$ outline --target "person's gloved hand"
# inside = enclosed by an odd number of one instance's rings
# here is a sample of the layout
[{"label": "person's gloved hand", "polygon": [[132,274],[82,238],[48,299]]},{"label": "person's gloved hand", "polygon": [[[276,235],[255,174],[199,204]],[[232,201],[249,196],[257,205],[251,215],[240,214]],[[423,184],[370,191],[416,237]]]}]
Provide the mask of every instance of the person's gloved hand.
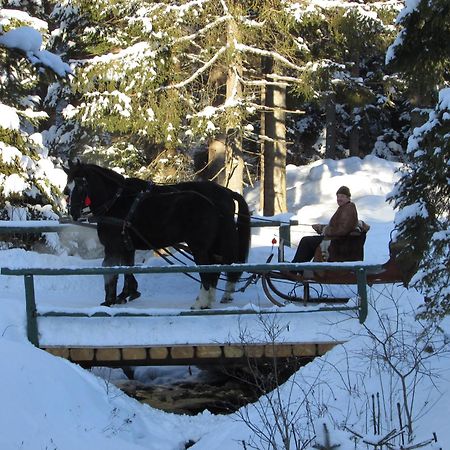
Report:
[{"label": "person's gloved hand", "polygon": [[325,225],[319,224],[313,224],[312,227],[318,234],[322,234],[323,232],[324,227],[325,229]]}]

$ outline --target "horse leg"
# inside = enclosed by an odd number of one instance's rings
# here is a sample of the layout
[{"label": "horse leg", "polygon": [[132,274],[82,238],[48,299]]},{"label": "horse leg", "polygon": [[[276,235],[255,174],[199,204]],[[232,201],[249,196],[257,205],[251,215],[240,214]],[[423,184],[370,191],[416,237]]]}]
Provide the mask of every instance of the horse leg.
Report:
[{"label": "horse leg", "polygon": [[218,280],[220,273],[200,273],[201,285],[199,294],[197,297],[195,303],[191,307],[192,310],[199,309],[208,309],[212,306],[215,301],[216,292],[216,288]]},{"label": "horse leg", "polygon": [[[224,221],[219,239],[216,243],[216,254],[220,255],[220,262],[223,264],[231,264],[239,262],[239,254],[238,243],[239,237],[234,225],[234,218],[232,215],[230,220]],[[232,302],[236,284],[242,273],[229,272],[225,274],[227,279],[223,295],[219,303],[224,304]]]},{"label": "horse leg", "polygon": [[225,287],[224,292],[220,301],[221,304],[224,304],[229,303],[233,301],[233,295],[235,292],[236,280],[233,280],[229,278],[231,277],[227,277],[227,279]]},{"label": "horse leg", "polygon": [[[117,296],[118,303],[126,303],[127,301],[131,301],[137,298],[141,295],[137,289],[138,285],[137,281],[133,274],[124,274],[124,282],[122,292]],[[133,251],[127,252],[125,256],[122,261],[124,265],[134,266],[135,258],[135,254],[134,249]]]},{"label": "horse leg", "polygon": [[211,286],[206,287],[202,281],[199,294],[190,309],[193,310],[206,309],[210,309],[214,301],[215,293],[215,288]]},{"label": "horse leg", "polygon": [[[117,303],[117,290],[118,274],[105,274],[104,276],[105,296],[105,300],[101,305],[105,306],[109,306]],[[105,256],[102,263],[102,266],[105,267],[120,265],[121,260],[120,256],[115,253],[110,249],[105,247]]]},{"label": "horse leg", "polygon": [[[233,272],[229,272],[225,275],[227,279],[225,287],[224,292],[220,301],[221,304],[229,303],[233,301],[233,295],[236,291],[235,290],[237,282],[241,275],[241,273]],[[224,259],[230,264],[237,261],[234,259]]]}]

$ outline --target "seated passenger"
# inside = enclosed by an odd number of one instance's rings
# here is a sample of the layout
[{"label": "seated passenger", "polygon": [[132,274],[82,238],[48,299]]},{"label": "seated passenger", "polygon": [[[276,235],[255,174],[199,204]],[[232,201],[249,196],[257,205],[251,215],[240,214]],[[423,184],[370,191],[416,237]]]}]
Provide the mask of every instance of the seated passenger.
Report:
[{"label": "seated passenger", "polygon": [[[348,186],[341,186],[336,193],[336,197],[338,208],[330,220],[328,225],[315,224],[311,227],[319,234],[316,236],[307,236],[302,238],[300,242],[292,262],[307,262],[312,260],[317,249],[325,238],[331,241],[328,261],[350,261],[363,259],[363,247],[365,239],[365,234],[370,227],[363,222],[358,220],[358,216],[356,206],[351,200],[351,194]],[[358,230],[358,225],[362,228],[359,233],[353,233],[362,237],[354,239],[350,234]]]}]

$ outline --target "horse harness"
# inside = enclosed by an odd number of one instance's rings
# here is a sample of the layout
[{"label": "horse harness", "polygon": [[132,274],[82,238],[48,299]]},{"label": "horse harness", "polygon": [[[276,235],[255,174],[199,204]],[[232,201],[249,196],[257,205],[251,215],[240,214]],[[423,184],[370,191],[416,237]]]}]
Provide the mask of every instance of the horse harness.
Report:
[{"label": "horse harness", "polygon": [[[124,192],[123,186],[119,187],[114,195],[97,209],[96,216],[92,215],[89,221],[113,225],[122,227],[121,233],[125,247],[129,251],[135,250],[130,233],[132,231],[151,248],[170,264],[174,263],[157,249],[133,226],[132,221],[134,215],[139,205],[143,198],[153,191],[155,184],[151,181],[147,181],[146,189],[138,192],[125,218],[121,219],[114,217],[104,216],[112,207]],[[248,278],[244,287],[233,292],[243,292],[250,284],[254,284],[257,280],[254,275]],[[85,201],[88,197],[87,192],[87,181],[83,176],[78,178],[86,190],[86,194]],[[169,255],[180,262],[182,261],[166,249]],[[198,282],[200,281],[189,273],[184,274]],[[209,198],[205,197],[210,203],[216,206]],[[177,249],[191,260],[181,249]],[[90,206],[87,202],[85,206]]]},{"label": "horse harness", "polygon": [[[114,195],[97,209],[96,215],[91,218],[98,223],[102,223],[114,225],[123,227],[121,233],[123,237],[124,244],[128,250],[132,251],[134,248],[130,234],[130,230],[132,230],[142,238],[137,230],[133,228],[132,220],[139,204],[143,198],[153,191],[154,182],[148,181],[147,184],[146,189],[137,193],[125,218],[121,219],[113,217],[105,217],[105,215],[113,206],[122,195],[124,191],[124,187],[119,187]],[[87,186],[87,182],[85,178],[81,178],[82,187]],[[87,194],[85,200],[88,198]],[[90,206],[87,203],[86,206]]]},{"label": "horse harness", "polygon": [[133,251],[134,249],[130,233],[131,228],[142,240],[142,237],[138,231],[133,227],[132,223],[132,219],[139,204],[143,198],[153,190],[154,183],[148,182],[147,188],[145,191],[141,191],[136,195],[132,204],[122,224],[122,230],[121,232],[125,246],[129,251]]}]

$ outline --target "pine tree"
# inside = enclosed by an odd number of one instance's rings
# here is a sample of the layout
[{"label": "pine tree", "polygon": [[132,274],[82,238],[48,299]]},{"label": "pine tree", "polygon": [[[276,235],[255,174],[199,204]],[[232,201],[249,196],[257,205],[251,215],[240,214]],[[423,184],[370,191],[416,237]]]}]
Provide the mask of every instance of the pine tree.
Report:
[{"label": "pine tree", "polygon": [[[0,111],[0,173],[0,219],[5,220],[22,220],[58,218],[56,213],[60,210],[61,185],[51,184],[55,174],[54,161],[48,157],[48,151],[42,143],[42,136],[39,132],[39,123],[47,119],[47,114],[42,109],[42,86],[55,76],[50,69],[39,68],[31,64],[22,51],[8,46],[0,46]],[[47,30],[43,21],[23,11],[2,10],[5,15],[1,32],[2,35],[23,25],[39,27],[42,34],[46,36]]]},{"label": "pine tree", "polygon": [[[403,123],[394,124],[393,117],[399,116],[397,101],[402,101],[401,90],[396,86],[395,95],[391,87],[392,79],[386,76],[383,63],[387,45],[393,37],[393,24],[397,11],[391,2],[345,2],[341,5],[332,2],[312,5],[297,3],[291,9],[297,21],[297,33],[303,49],[303,57],[310,63],[305,66],[305,77],[310,83],[298,85],[299,107],[308,111],[308,115],[291,125],[291,129],[296,133],[298,145],[303,154],[292,155],[294,162],[306,162],[318,157],[337,158],[356,155],[363,156],[372,152],[383,157],[399,157],[402,153],[401,147],[405,142]],[[324,127],[326,137],[322,143],[313,141]],[[299,139],[298,134],[308,138],[304,143]]]},{"label": "pine tree", "polygon": [[402,168],[401,177],[389,199],[398,210],[395,221],[397,228],[397,241],[401,242],[403,250],[400,254],[400,261],[416,261],[418,272],[412,281],[414,285],[420,289],[428,300],[425,306],[424,315],[428,317],[436,316],[440,317],[450,314],[450,264],[449,260],[450,248],[450,175],[449,169],[450,155],[450,88],[441,91],[439,101],[434,111],[430,113],[429,119],[423,126],[416,128],[409,140],[408,149],[409,162]]},{"label": "pine tree", "polygon": [[419,1],[407,1],[405,7],[396,20],[402,29],[386,55],[386,61],[392,69],[403,74],[409,85],[410,96],[414,106],[423,107],[431,107],[436,103],[438,89],[444,86],[445,82],[449,80],[450,54],[450,42],[442,37],[450,34],[450,3],[446,0],[421,0]]},{"label": "pine tree", "polygon": [[[265,106],[255,101],[263,84],[269,81],[260,75],[261,57],[273,56],[282,69],[279,75],[283,76],[289,71],[300,72],[292,57],[296,49],[295,42],[287,31],[289,27],[282,1],[248,2],[231,1],[175,2],[116,1],[112,4],[106,1],[94,6],[83,0],[68,0],[57,8],[57,20],[61,22],[65,40],[75,42],[69,54],[78,60],[71,104],[64,109],[65,117],[69,115],[83,127],[88,128],[93,139],[89,144],[96,155],[102,154],[107,162],[122,166],[131,165],[135,172],[141,165],[148,166],[154,156],[155,143],[167,149],[203,147],[221,135],[228,135],[228,141],[235,140],[237,150],[248,147],[245,138],[258,139],[257,111]],[[75,51],[76,47],[85,49],[77,56]],[[236,171],[230,166],[227,170],[230,176]],[[76,17],[70,13],[76,8]]]},{"label": "pine tree", "polygon": [[[428,298],[423,313],[427,317],[441,317],[450,313],[450,296],[449,285],[450,269],[448,256],[450,252],[449,222],[450,212],[450,176],[449,171],[450,149],[450,88],[445,88],[440,90],[436,107],[429,114],[428,120],[421,126],[415,128],[408,142],[408,159],[401,171],[401,177],[390,197],[391,201],[397,209],[395,221],[397,228],[397,239],[403,249],[399,256],[401,261],[414,261],[418,270],[411,282]],[[441,40],[448,33],[450,6],[446,1],[435,0],[433,1],[420,1],[415,8],[409,2],[400,16],[400,22],[407,27],[401,32],[387,58],[392,58],[392,51],[396,54],[393,59],[412,87],[418,87],[421,106],[434,96],[436,84],[445,85],[450,82],[449,73],[450,66],[449,51],[450,47]],[[411,46],[416,43],[414,55]],[[423,60],[423,68],[419,67]]]},{"label": "pine tree", "polygon": [[131,1],[111,2],[107,0],[94,3],[83,0],[67,0],[56,5],[52,16],[60,31],[55,37],[53,45],[66,53],[75,66],[75,77],[68,90],[65,86],[55,85],[52,96],[48,96],[48,102],[57,112],[58,119],[51,131],[49,138],[51,147],[66,158],[84,155],[98,162],[111,166],[126,168],[132,173],[148,163],[153,154],[153,142],[164,139],[170,120],[170,114],[174,114],[175,104],[171,99],[164,103],[167,114],[161,125],[154,119],[158,114],[152,93],[158,85],[155,69],[162,60],[149,42],[160,39],[152,30],[150,9],[154,2]]}]

